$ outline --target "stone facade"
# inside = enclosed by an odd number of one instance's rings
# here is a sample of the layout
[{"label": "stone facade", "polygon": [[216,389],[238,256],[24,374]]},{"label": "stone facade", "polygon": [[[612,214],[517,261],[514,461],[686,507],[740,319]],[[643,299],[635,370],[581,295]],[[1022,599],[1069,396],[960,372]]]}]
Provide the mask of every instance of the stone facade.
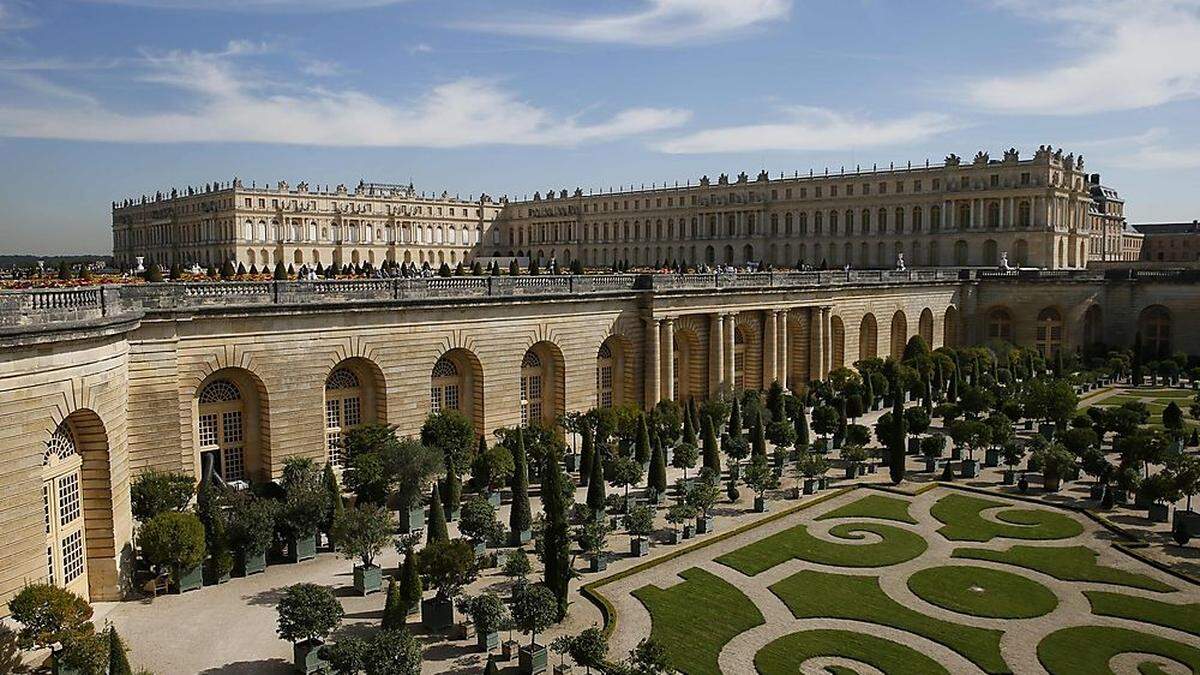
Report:
[{"label": "stone facade", "polygon": [[1141,260],[1157,263],[1161,262],[1194,263],[1200,262],[1200,221],[1193,220],[1193,222],[1171,223],[1139,224],[1132,226],[1145,237],[1141,253]]},{"label": "stone facade", "polygon": [[818,267],[893,268],[901,253],[909,266],[998,266],[1005,252],[1011,265],[1057,269],[1086,267],[1093,218],[1091,185],[1082,158],[1043,146],[1029,159],[1021,159],[1015,148],[994,161],[983,151],[967,162],[952,154],[940,165],[772,177],[764,171],[752,179],[744,173],[731,180],[723,174],[714,182],[703,176],[697,184],[585,195],[581,191],[551,190],[528,201],[508,203],[496,223],[497,236],[485,240],[484,250],[492,255],[583,260],[584,266],[605,267],[623,260],[634,266],[668,265],[670,261],[738,265],[761,263],[787,268],[802,263]]},{"label": "stone facade", "polygon": [[[1072,350],[1092,340],[1129,345],[1138,329],[1148,345],[1200,353],[1196,286],[1179,273],[1117,279],[1090,272],[980,272],[950,270],[558,277],[466,277],[353,281],[160,284],[59,291],[0,291],[0,490],[6,496],[0,509],[0,601],[27,583],[62,574],[73,553],[57,526],[47,535],[46,512],[73,513],[69,481],[81,482],[79,530],[86,543],[86,566],[66,577],[93,600],[120,597],[128,587],[131,532],[129,478],[148,467],[198,473],[206,456],[232,479],[276,478],[287,456],[338,462],[333,442],[345,428],[375,419],[397,425],[402,434],[414,434],[435,406],[460,408],[482,432],[606,404],[651,404],[662,398],[702,398],[727,388],[765,388],[776,380],[793,388],[866,356],[898,355],[909,337],[920,334],[935,347],[1000,337],[1017,343]],[[50,453],[64,437],[75,451]]]},{"label": "stone facade", "polygon": [[502,206],[485,195],[474,201],[464,201],[444,193],[439,197],[417,195],[412,187],[361,183],[352,190],[341,184],[335,190],[318,190],[302,182],[294,188],[281,181],[274,187],[247,187],[237,179],[228,183],[211,183],[200,189],[177,190],[113,203],[112,219],[114,259],[118,267],[127,269],[135,265],[137,256],[164,265],[176,264],[220,267],[227,260],[268,272],[278,261],[293,268],[369,264],[378,268],[384,261],[430,263],[432,267],[470,261]]},{"label": "stone facade", "polygon": [[1100,174],[1090,174],[1090,189],[1092,196],[1092,203],[1089,217],[1091,221],[1088,260],[1092,262],[1117,262],[1138,260],[1141,255],[1143,235],[1127,223],[1124,213],[1124,201],[1115,189],[1100,183]]}]

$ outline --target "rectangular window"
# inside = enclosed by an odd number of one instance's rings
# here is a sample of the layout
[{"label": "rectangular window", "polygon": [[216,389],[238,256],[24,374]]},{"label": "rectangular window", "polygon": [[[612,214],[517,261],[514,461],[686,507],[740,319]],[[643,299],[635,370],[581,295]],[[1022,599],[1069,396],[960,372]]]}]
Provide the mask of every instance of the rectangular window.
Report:
[{"label": "rectangular window", "polygon": [[337,400],[326,400],[326,428],[341,428],[341,409]]},{"label": "rectangular window", "polygon": [[244,455],[242,446],[237,446],[224,449],[222,463],[224,469],[222,477],[227,481],[236,481],[244,479]]},{"label": "rectangular window", "polygon": [[456,410],[460,409],[459,404],[459,393],[457,385],[447,385],[444,390],[445,405],[447,408]]},{"label": "rectangular window", "polygon": [[59,477],[57,486],[58,496],[58,506],[60,526],[66,526],[75,521],[80,515],[80,505],[79,474],[75,472]]},{"label": "rectangular window", "polygon": [[344,399],[344,406],[343,425],[346,427],[357,426],[361,421],[361,406],[359,397],[352,397]]},{"label": "rectangular window", "polygon": [[47,567],[47,582],[51,585],[55,585],[56,581],[54,559],[54,551],[53,546],[48,545],[46,549]]},{"label": "rectangular window", "polygon": [[217,432],[217,415],[213,413],[199,415],[199,442],[202,447],[213,446],[218,445]]},{"label": "rectangular window", "polygon": [[433,386],[430,391],[431,412],[436,413],[441,412],[442,406],[441,387]]},{"label": "rectangular window", "polygon": [[51,530],[51,518],[50,495],[52,487],[50,482],[45,482],[43,486],[44,517],[45,533],[49,534]]},{"label": "rectangular window", "polygon": [[65,538],[62,542],[62,554],[64,583],[68,585],[83,573],[84,561],[83,534],[81,530],[77,530]]},{"label": "rectangular window", "polygon": [[243,437],[242,416],[241,411],[228,411],[223,414],[222,422],[223,430],[223,444],[242,443]]}]

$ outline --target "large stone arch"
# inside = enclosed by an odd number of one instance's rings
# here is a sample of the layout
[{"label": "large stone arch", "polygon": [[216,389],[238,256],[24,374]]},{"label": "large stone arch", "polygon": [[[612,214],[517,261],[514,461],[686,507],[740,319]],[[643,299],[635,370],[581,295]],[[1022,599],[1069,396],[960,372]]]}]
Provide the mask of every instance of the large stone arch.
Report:
[{"label": "large stone arch", "polygon": [[907,340],[907,319],[903,310],[897,310],[893,315],[890,328],[890,350],[889,355],[896,360],[902,357]]},{"label": "large stone arch", "polygon": [[691,317],[682,317],[676,321],[674,332],[674,372],[676,380],[675,391],[677,400],[685,401],[689,398],[699,400],[706,396],[708,379],[708,359],[701,336],[707,329]]},{"label": "large stone arch", "polygon": [[845,366],[845,329],[843,320],[840,316],[833,315],[830,320],[831,324],[830,333],[830,343],[832,368],[837,368]]},{"label": "large stone arch", "polygon": [[326,375],[323,387],[323,409],[325,451],[325,460],[340,470],[343,464],[342,443],[344,433],[360,425],[375,422],[387,422],[384,373],[375,362],[365,357],[355,356],[343,359],[330,368]]},{"label": "large stone arch", "polygon": [[932,312],[930,308],[926,307],[922,311],[919,316],[918,333],[930,348],[934,348],[934,321]]},{"label": "large stone arch", "polygon": [[735,355],[740,353],[744,356],[739,370],[735,360],[735,369],[741,377],[743,389],[761,389],[762,383],[762,338],[760,316],[756,313],[741,312],[737,315],[734,322],[735,336]]},{"label": "large stone arch", "polygon": [[[226,366],[213,371],[196,386],[191,395],[192,456],[190,462],[185,462],[185,468],[198,477],[204,468],[202,452],[213,452],[212,435],[208,433],[201,435],[201,415],[217,415],[215,433],[221,446],[231,445],[224,440],[225,431],[224,412],[220,410],[208,413],[205,409],[210,405],[216,405],[216,397],[221,393],[216,390],[215,383],[227,382],[234,387],[241,402],[239,409],[242,415],[243,453],[242,461],[245,479],[263,481],[272,479],[282,467],[284,457],[274,457],[271,446],[269,395],[261,378],[251,370],[238,366]],[[203,404],[201,398],[207,395],[208,399]],[[204,428],[210,428],[206,419]]]},{"label": "large stone arch", "polygon": [[953,304],[946,308],[943,318],[943,346],[950,347],[954,347],[959,346],[960,338],[960,314],[958,310]]},{"label": "large stone arch", "polygon": [[[597,349],[596,364],[596,406],[604,407],[605,390],[602,386],[607,376],[607,393],[612,397],[607,405],[617,407],[634,400],[633,346],[631,341],[623,334],[615,333],[606,337]],[[606,377],[605,368],[610,369]]]},{"label": "large stone arch", "polygon": [[1104,342],[1104,330],[1103,313],[1101,307],[1098,303],[1091,303],[1085,311],[1083,317],[1083,331],[1082,335],[1083,345],[1085,349]]},{"label": "large stone arch", "polygon": [[878,333],[877,320],[873,313],[867,312],[862,318],[859,329],[859,346],[858,355],[859,361],[877,356],[878,346]]},{"label": "large stone arch", "polygon": [[464,414],[471,421],[476,433],[486,434],[484,419],[485,408],[483,367],[475,352],[465,347],[452,347],[439,354],[430,368],[430,386],[429,403],[432,411],[436,396],[441,406],[445,406],[448,397],[455,401],[456,405],[450,406]]},{"label": "large stone arch", "polygon": [[531,344],[525,351],[521,361],[518,378],[520,418],[523,424],[539,424],[548,428],[552,428],[558,415],[565,412],[565,360],[561,348],[553,341],[541,340]]}]

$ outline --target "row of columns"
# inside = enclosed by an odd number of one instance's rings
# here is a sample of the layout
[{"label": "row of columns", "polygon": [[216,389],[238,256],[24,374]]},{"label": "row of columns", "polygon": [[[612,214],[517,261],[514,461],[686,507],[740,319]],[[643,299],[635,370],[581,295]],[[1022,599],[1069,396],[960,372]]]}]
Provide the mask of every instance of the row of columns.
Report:
[{"label": "row of columns", "polygon": [[[769,388],[776,380],[786,389],[790,387],[789,312],[797,312],[807,317],[809,327],[809,372],[812,379],[823,379],[833,367],[833,351],[826,346],[832,343],[831,306],[810,306],[792,309],[763,309],[762,344],[762,388]],[[675,389],[675,317],[646,317],[644,349],[645,361],[645,407],[651,407],[661,400],[675,400],[677,393]],[[736,380],[735,363],[736,312],[714,312],[709,318],[709,391],[715,391],[726,385],[732,388]]]}]

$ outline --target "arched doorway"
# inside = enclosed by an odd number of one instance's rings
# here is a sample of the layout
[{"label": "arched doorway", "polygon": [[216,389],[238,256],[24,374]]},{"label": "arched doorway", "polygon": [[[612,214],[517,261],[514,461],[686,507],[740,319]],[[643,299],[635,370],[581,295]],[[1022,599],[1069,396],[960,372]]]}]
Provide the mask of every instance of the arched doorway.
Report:
[{"label": "arched doorway", "polygon": [[696,331],[690,328],[676,328],[674,335],[674,345],[673,356],[674,364],[675,392],[677,400],[699,399],[705,395],[704,378],[706,362],[702,355],[700,339]]},{"label": "arched doorway", "polygon": [[934,347],[933,338],[933,318],[932,311],[928,308],[924,308],[919,316],[918,333],[925,342],[928,347],[932,349]]},{"label": "arched doorway", "polygon": [[47,577],[48,583],[65,588],[85,598],[89,596],[84,510],[83,506],[84,496],[82,474],[83,458],[79,451],[74,430],[69,420],[63,420],[46,443],[42,464],[42,489],[45,519]]},{"label": "arched doorway", "polygon": [[380,409],[384,399],[377,393],[384,390],[381,373],[377,366],[365,359],[356,357],[342,361],[331,370],[324,384],[326,459],[336,470],[344,467],[342,440],[345,433],[355,427],[385,418]]},{"label": "arched doorway", "polygon": [[839,368],[845,366],[845,332],[843,320],[838,316],[835,315],[831,317],[831,345],[832,367]]},{"label": "arched doorway", "polygon": [[745,334],[741,327],[735,327],[734,332],[734,352],[733,356],[734,366],[734,380],[733,385],[735,390],[740,390],[745,388],[746,380],[745,374],[746,368],[746,349],[747,347]]},{"label": "arched doorway", "polygon": [[894,314],[891,323],[890,348],[890,354],[893,359],[900,359],[903,355],[904,348],[907,340],[907,322],[905,314],[902,310],[897,310]]},{"label": "arched doorway", "polygon": [[477,432],[483,432],[484,428],[483,417],[482,370],[478,359],[473,352],[459,347],[447,351],[438,358],[431,371],[430,380],[430,408],[432,413],[450,409],[457,410],[469,419]]},{"label": "arched doorway", "polygon": [[993,340],[1000,340],[1009,343],[1013,343],[1013,323],[1011,314],[1007,308],[1001,307],[996,307],[989,311],[987,317],[987,338]]},{"label": "arched doorway", "polygon": [[959,314],[957,308],[953,306],[948,306],[944,314],[943,323],[943,346],[950,347],[956,347],[959,343]]},{"label": "arched doorway", "polygon": [[522,358],[520,374],[520,420],[522,425],[540,425],[548,428],[552,427],[558,414],[564,410],[563,359],[560,349],[551,342],[541,341],[530,347]]},{"label": "arched doorway", "polygon": [[877,356],[878,341],[877,330],[877,321],[875,317],[871,312],[864,315],[860,324],[859,343],[859,360],[872,358]]},{"label": "arched doorway", "polygon": [[1048,307],[1040,311],[1037,318],[1035,342],[1038,350],[1044,358],[1048,359],[1054,356],[1063,345],[1063,321],[1060,313],[1056,308]]},{"label": "arched doorway", "polygon": [[597,406],[602,407],[617,407],[623,405],[626,401],[626,357],[627,351],[620,336],[612,335],[601,344],[597,354],[596,386],[597,394]]}]

